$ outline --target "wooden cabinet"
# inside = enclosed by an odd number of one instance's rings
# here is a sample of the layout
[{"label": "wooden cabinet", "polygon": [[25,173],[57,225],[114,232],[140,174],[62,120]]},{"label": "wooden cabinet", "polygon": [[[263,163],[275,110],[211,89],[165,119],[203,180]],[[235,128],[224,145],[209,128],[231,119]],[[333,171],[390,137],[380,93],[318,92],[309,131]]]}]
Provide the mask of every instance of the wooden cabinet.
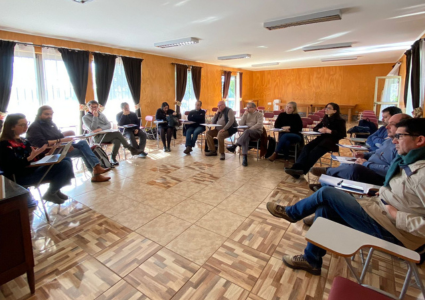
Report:
[{"label": "wooden cabinet", "polygon": [[24,188],[11,181],[3,176],[0,176],[0,285],[1,285],[27,272],[28,283],[30,287],[31,293],[35,293],[34,270],[34,262],[32,245],[30,227],[29,216],[27,204],[28,191]]}]

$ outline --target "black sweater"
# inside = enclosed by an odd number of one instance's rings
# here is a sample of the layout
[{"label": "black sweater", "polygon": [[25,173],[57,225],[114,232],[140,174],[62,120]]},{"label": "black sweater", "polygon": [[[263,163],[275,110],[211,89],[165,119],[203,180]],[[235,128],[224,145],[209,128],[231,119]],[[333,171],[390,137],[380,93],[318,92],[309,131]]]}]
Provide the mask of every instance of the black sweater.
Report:
[{"label": "black sweater", "polygon": [[329,134],[322,134],[312,141],[319,146],[325,147],[332,151],[338,151],[338,146],[336,145],[340,139],[346,138],[346,121],[338,115],[332,115],[330,118],[326,115],[320,123],[316,125],[313,130],[317,132],[321,128],[326,127],[333,132]]},{"label": "black sweater", "polygon": [[[165,123],[160,123],[156,125],[159,127],[168,127],[168,125],[167,116],[168,116],[172,115],[175,111],[169,108],[166,114],[162,108],[159,108],[156,113],[156,117],[155,115],[156,120],[159,120],[167,122]],[[176,116],[179,118],[179,115]]]},{"label": "black sweater", "polygon": [[129,115],[124,115],[123,112],[121,112],[116,115],[117,124],[120,126],[132,124],[136,124],[138,128],[139,126],[140,128],[140,120],[136,114],[137,113],[132,112],[131,111]]},{"label": "black sweater", "polygon": [[[28,176],[34,172],[38,168],[25,168],[31,163],[26,159],[30,155],[32,151],[30,142],[25,140],[21,141],[9,141],[5,140],[0,142],[0,170],[2,170],[7,178],[13,180],[13,173],[17,178],[21,177]],[[45,155],[40,155],[39,158]],[[34,159],[35,162],[38,159]]]},{"label": "black sweater", "polygon": [[299,133],[302,131],[303,125],[301,118],[299,114],[288,114],[285,112],[278,114],[278,117],[275,122],[274,127],[277,128],[281,128],[285,126],[290,126],[290,132],[298,134],[299,136],[303,136]]},{"label": "black sweater", "polygon": [[200,109],[199,111],[195,110],[190,111],[188,117],[188,121],[192,121],[196,123],[194,124],[187,125],[187,127],[196,127],[200,126],[201,123],[205,123],[206,122],[205,119],[206,114],[204,110]]}]

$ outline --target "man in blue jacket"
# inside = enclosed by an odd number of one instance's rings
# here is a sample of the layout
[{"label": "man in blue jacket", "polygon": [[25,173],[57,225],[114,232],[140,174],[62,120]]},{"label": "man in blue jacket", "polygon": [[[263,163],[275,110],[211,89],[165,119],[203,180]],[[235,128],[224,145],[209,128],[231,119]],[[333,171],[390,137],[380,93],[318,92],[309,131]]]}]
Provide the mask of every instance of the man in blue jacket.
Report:
[{"label": "man in blue jacket", "polygon": [[366,142],[366,144],[370,149],[370,151],[376,151],[384,142],[387,137],[387,131],[386,127],[390,118],[395,115],[397,114],[401,114],[402,110],[399,108],[395,106],[385,108],[382,112],[382,120],[385,126],[381,126],[376,132],[369,136]]},{"label": "man in blue jacket", "polygon": [[[397,154],[395,146],[392,142],[397,129],[395,125],[405,119],[412,119],[408,114],[397,114],[389,118],[388,125],[384,127],[387,131],[388,137],[384,142],[380,148],[372,152],[358,152],[354,155],[358,158],[354,164],[342,164],[338,167],[334,168],[312,168],[313,175],[320,176],[324,174],[335,177],[367,183],[377,185],[381,185],[384,183],[386,174],[391,163]],[[314,191],[321,187],[319,185],[310,185],[310,188]]]}]

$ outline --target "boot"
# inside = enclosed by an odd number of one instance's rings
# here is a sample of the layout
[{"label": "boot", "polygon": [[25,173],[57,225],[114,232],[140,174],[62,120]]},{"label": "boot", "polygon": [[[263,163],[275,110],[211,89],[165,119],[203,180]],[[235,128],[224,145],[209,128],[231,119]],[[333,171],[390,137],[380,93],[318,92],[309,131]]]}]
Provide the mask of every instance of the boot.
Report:
[{"label": "boot", "polygon": [[276,152],[275,152],[267,159],[272,162],[275,160],[276,160],[277,156],[278,156]]},{"label": "boot", "polygon": [[187,146],[185,150],[184,151],[185,154],[189,154],[192,150],[192,147],[191,146]]},{"label": "boot", "polygon": [[65,201],[58,196],[56,192],[54,193],[47,191],[43,196],[42,198],[47,201],[57,204],[63,204]]},{"label": "boot", "polygon": [[93,169],[93,175],[99,175],[107,172],[112,169],[110,168],[105,168],[101,167],[101,165],[100,164],[96,165]]},{"label": "boot", "polygon": [[247,167],[248,166],[247,155],[246,154],[244,155],[243,156],[242,166]]},{"label": "boot", "polygon": [[130,147],[128,148],[131,153],[131,155],[137,155],[142,153],[143,151],[141,149],[137,149],[133,147]]},{"label": "boot", "polygon": [[57,196],[63,200],[67,200],[68,198],[68,196],[64,194],[59,190],[58,190],[56,194]]},{"label": "boot", "polygon": [[97,174],[96,176],[94,173],[91,179],[91,182],[105,182],[111,179],[111,177],[103,176],[105,175]]}]

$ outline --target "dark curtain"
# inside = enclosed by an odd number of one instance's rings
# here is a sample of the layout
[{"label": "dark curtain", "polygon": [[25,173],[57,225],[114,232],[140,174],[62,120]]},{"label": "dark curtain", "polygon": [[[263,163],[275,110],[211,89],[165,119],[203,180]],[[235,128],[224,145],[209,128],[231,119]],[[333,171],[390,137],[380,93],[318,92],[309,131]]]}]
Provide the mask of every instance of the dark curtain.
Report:
[{"label": "dark curtain", "polygon": [[[66,68],[75,93],[79,103],[79,104],[85,105],[87,86],[88,82],[89,64],[89,51],[78,51],[61,48],[57,50],[60,52]],[[80,130],[82,127],[82,118],[84,114],[84,111],[80,111]]]},{"label": "dark curtain", "polygon": [[201,86],[201,75],[202,67],[200,67],[192,66],[191,73],[192,77],[193,89],[197,100],[200,100]]},{"label": "dark curtain", "polygon": [[224,71],[223,74],[224,78],[223,93],[222,98],[225,99],[227,98],[229,90],[231,78],[231,71]]},{"label": "dark curtain", "polygon": [[115,65],[116,56],[107,54],[99,53],[93,53],[95,66],[95,71],[96,91],[98,99],[99,105],[106,106],[113,77]]},{"label": "dark curtain", "polygon": [[[185,94],[187,81],[187,66],[185,65],[176,64],[176,99],[177,103],[182,101]],[[180,106],[176,105],[176,112],[180,114]]]},{"label": "dark curtain", "polygon": [[405,53],[406,59],[406,69],[405,84],[404,97],[404,101],[405,107],[407,106],[407,102],[409,86],[410,75],[411,63],[411,50],[407,50]]},{"label": "dark curtain", "polygon": [[239,74],[240,80],[240,84],[239,88],[240,90],[239,89],[240,98],[242,98],[243,78],[243,74],[241,71]]},{"label": "dark curtain", "polygon": [[411,50],[411,86],[412,104],[413,108],[416,108],[420,106],[420,40],[418,40],[412,45]]},{"label": "dark curtain", "polygon": [[[15,42],[5,41],[0,41],[0,112],[6,113],[10,98],[13,79],[13,74],[14,52],[14,48],[16,44]],[[0,120],[0,132],[3,124],[3,120]]]},{"label": "dark curtain", "polygon": [[139,107],[136,111],[136,114],[141,118],[140,98],[141,94],[141,68],[143,60],[144,59],[126,57],[122,57],[123,64],[128,85],[134,101],[134,104]]}]

